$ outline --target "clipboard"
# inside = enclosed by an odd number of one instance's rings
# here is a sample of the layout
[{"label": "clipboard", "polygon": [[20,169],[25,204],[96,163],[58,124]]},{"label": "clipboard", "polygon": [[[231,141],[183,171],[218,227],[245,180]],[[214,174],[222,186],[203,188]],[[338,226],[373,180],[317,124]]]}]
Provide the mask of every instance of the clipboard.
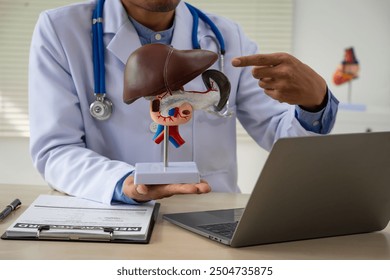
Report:
[{"label": "clipboard", "polygon": [[[97,242],[126,243],[147,244],[149,243],[159,211],[160,203],[152,203],[137,206],[131,205],[112,206],[102,205],[98,203],[67,196],[58,196],[40,195],[25,211],[2,235],[0,239],[9,240],[25,240],[48,241]],[[110,215],[113,220],[119,220],[123,217],[129,216],[138,210],[144,212],[141,214],[134,214],[143,217],[135,224],[131,224],[125,219],[116,225],[112,223],[108,225],[98,225],[99,221],[92,221],[87,225],[83,224],[83,217],[75,224],[66,224],[59,219],[50,223],[43,223],[51,218],[49,214],[31,218],[32,214],[42,213],[53,211],[57,209],[66,213],[62,215],[65,218],[70,219],[67,215],[66,211],[73,212],[82,211],[86,212],[90,210],[99,212],[101,210]],[[64,207],[70,200],[70,205],[78,205]],[[133,233],[131,232],[139,232],[144,234]],[[39,209],[39,207],[47,207],[43,209]],[[144,227],[141,232],[141,227]]]}]

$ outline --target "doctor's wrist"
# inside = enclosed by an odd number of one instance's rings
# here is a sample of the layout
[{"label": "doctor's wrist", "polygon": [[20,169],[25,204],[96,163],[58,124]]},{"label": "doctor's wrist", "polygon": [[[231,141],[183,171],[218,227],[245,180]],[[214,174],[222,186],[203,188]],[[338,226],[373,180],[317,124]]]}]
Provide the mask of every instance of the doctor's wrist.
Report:
[{"label": "doctor's wrist", "polygon": [[130,175],[131,177],[132,172],[130,172],[125,175],[117,182],[115,187],[114,190],[112,199],[111,204],[121,203],[132,204],[138,204],[139,202],[130,197],[127,196],[123,191],[123,187],[125,183],[125,181]]},{"label": "doctor's wrist", "polygon": [[123,182],[122,187],[122,191],[123,195],[137,203],[144,203],[150,201],[151,199],[147,196],[148,192],[147,186],[143,185],[135,185],[134,182],[134,175],[133,177],[131,173],[129,176],[127,176]]}]

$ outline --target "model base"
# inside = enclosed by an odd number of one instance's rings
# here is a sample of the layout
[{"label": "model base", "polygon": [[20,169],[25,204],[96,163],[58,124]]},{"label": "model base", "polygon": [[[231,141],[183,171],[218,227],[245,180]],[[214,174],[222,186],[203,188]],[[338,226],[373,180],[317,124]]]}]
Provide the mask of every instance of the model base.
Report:
[{"label": "model base", "polygon": [[134,180],[134,184],[147,184],[151,185],[156,184],[167,184],[190,183],[200,183],[200,177],[198,169],[195,162],[169,162],[167,167],[165,167],[163,162],[158,162],[156,163],[136,163],[135,167]]}]

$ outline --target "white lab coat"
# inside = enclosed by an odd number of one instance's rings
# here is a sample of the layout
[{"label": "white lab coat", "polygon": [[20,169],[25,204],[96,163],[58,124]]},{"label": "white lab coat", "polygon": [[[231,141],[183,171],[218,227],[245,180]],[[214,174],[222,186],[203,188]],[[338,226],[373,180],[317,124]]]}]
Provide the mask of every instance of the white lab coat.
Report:
[{"label": "white lab coat", "polygon": [[[120,0],[109,0],[104,5],[104,24],[106,91],[114,105],[112,117],[105,121],[98,121],[90,116],[89,107],[94,100],[94,87],[91,36],[91,16],[95,1],[81,3],[44,12],[40,16],[33,35],[30,58],[29,90],[31,137],[30,145],[33,162],[48,184],[58,190],[73,195],[110,204],[114,188],[119,179],[132,170],[135,163],[162,161],[162,145],[154,144],[148,100],[140,99],[129,106],[122,101],[124,66],[130,54],[141,45],[136,32],[129,20]],[[236,136],[236,117],[260,146],[269,150],[277,139],[281,137],[312,134],[301,127],[294,115],[294,106],[279,103],[265,95],[252,76],[250,68],[233,68],[230,62],[233,57],[257,53],[257,46],[245,36],[239,26],[224,18],[209,15],[222,33],[226,42],[225,73],[231,82],[230,110],[234,111],[234,117],[223,118],[201,111],[196,111],[191,122],[179,127],[186,144],[177,149],[170,145],[169,161],[196,161],[202,178],[209,182],[213,191],[240,192],[237,183]],[[172,46],[177,49],[192,49],[191,38],[192,16],[182,1],[177,8]],[[217,51],[217,45],[208,35],[215,37],[206,25],[200,20],[198,35],[203,49]],[[202,79],[198,77],[184,87],[189,90],[205,90]],[[219,69],[217,61],[211,68]]]}]

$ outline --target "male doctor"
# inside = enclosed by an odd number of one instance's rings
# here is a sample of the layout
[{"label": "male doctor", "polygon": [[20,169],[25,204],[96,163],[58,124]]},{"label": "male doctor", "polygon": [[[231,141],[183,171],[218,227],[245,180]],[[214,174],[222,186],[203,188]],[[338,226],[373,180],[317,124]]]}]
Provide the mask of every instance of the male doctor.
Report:
[{"label": "male doctor", "polygon": [[[138,100],[129,106],[122,101],[124,68],[129,55],[143,44],[160,43],[169,44],[180,50],[192,49],[191,39],[193,18],[183,0],[106,0],[103,14],[106,85],[106,92],[114,107],[111,117],[104,121],[97,120],[90,115],[90,104],[95,102],[91,34],[91,17],[96,4],[95,0],[43,12],[40,16],[32,38],[29,69],[29,102],[31,133],[30,148],[34,164],[51,187],[68,194],[109,204],[115,202],[136,203],[153,199],[158,199],[177,194],[196,193],[206,193],[210,191],[240,192],[237,183],[236,140],[236,117],[257,143],[268,151],[278,138],[285,137],[328,133],[334,124],[338,102],[328,89],[324,79],[309,67],[290,55],[282,53],[270,54],[259,54],[256,44],[248,39],[237,24],[219,16],[207,14],[221,32],[226,44],[225,73],[231,84],[229,107],[234,117],[223,118],[203,111],[196,111],[191,122],[181,127],[181,134],[187,142],[178,149],[170,149],[170,161],[196,161],[202,178],[201,184],[148,185],[134,185],[132,173],[136,162],[162,162],[162,146],[153,143],[154,126],[149,115],[149,102],[143,99]],[[198,31],[199,42],[202,49],[218,52],[215,36],[207,24],[200,20]],[[204,86],[199,76],[184,87],[198,89]],[[210,68],[219,70],[218,61]]]}]

